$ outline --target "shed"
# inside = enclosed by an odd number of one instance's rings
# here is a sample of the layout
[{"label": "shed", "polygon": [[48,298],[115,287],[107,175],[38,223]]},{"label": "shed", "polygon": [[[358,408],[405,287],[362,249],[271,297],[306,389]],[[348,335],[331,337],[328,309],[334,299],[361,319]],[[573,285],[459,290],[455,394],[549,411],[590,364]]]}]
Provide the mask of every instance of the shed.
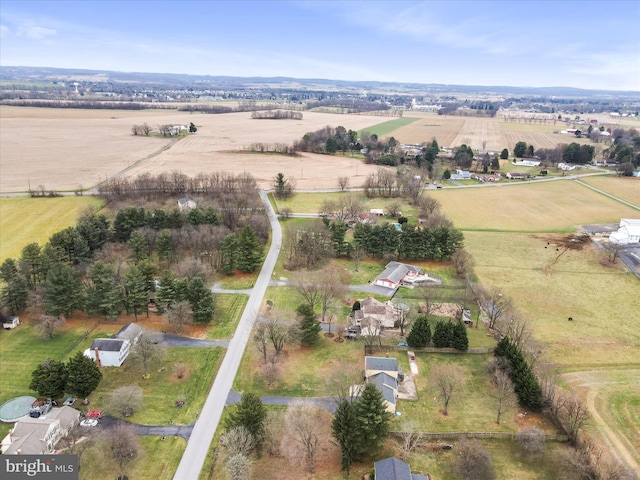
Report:
[{"label": "shed", "polygon": [[3,329],[10,330],[18,326],[20,323],[19,317],[15,316],[9,316],[7,317],[3,317],[2,322]]}]

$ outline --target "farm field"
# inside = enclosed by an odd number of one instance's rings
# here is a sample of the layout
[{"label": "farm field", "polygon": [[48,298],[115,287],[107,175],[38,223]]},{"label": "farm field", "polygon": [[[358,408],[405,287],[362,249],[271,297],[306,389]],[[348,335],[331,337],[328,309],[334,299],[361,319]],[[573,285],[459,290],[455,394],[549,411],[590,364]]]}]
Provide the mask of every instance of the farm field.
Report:
[{"label": "farm field", "polygon": [[23,247],[30,243],[36,242],[42,245],[55,233],[75,224],[79,216],[87,210],[99,210],[105,202],[97,197],[81,196],[67,197],[45,198],[0,198],[0,263],[7,258],[18,258]]},{"label": "farm field", "polygon": [[[354,175],[356,162],[360,165],[360,174],[366,175],[368,169],[374,172],[375,166],[363,166],[360,161],[331,156],[315,155],[299,157],[237,153],[255,143],[291,143],[309,132],[330,125],[356,130],[382,123],[379,116],[327,114],[305,112],[303,120],[251,120],[249,112],[219,115],[195,114],[173,110],[148,110],[138,111],[54,109],[0,106],[0,192],[27,191],[29,178],[33,189],[42,184],[48,189],[75,190],[80,186],[88,188],[144,159],[129,174],[178,170],[190,175],[205,171],[251,172],[263,188],[271,186],[273,176],[280,171],[297,179],[299,188],[334,186],[337,175]],[[174,141],[168,139],[132,136],[131,126],[145,122],[155,129],[162,124],[196,124],[198,132],[175,143],[168,150],[158,153]]]},{"label": "farm field", "polygon": [[524,232],[574,232],[580,225],[600,223],[617,223],[620,218],[637,217],[638,211],[569,180],[559,180],[525,184],[520,183],[495,187],[489,187],[462,189],[443,189],[432,192],[432,196],[441,202],[443,211],[454,223],[455,227],[465,230],[503,231]]},{"label": "farm field", "polygon": [[[583,182],[593,186],[622,199],[640,206],[640,178],[634,177],[602,176],[595,177],[586,177],[581,179]],[[636,216],[640,216],[640,211]]]}]

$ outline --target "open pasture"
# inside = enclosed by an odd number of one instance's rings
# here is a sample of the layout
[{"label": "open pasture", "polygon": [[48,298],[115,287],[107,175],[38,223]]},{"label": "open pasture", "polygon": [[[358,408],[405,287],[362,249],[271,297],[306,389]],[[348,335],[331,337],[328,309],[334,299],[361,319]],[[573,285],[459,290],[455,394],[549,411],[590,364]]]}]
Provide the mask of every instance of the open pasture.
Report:
[{"label": "open pasture", "polygon": [[473,117],[465,117],[464,124],[450,146],[455,147],[465,144],[476,150],[485,149],[497,151],[501,151],[506,146],[504,138],[501,131],[499,122],[495,118]]},{"label": "open pasture", "polygon": [[[583,182],[600,189],[610,194],[639,206],[640,206],[640,178],[634,177],[624,177],[610,175],[606,176],[602,176],[586,177],[581,179]],[[636,218],[640,216],[640,212],[638,212],[632,217]]]},{"label": "open pasture", "polygon": [[76,197],[41,198],[0,198],[0,257],[0,263],[7,258],[18,258],[23,247],[30,243],[36,242],[42,245],[55,233],[75,224],[79,216],[86,210],[101,208],[104,202],[100,199],[86,196]]},{"label": "open pasture", "polygon": [[[80,186],[87,188],[136,164],[129,174],[178,170],[191,175],[204,171],[250,172],[259,179],[261,188],[271,186],[273,176],[280,171],[297,179],[300,188],[335,186],[336,176],[356,174],[356,164],[360,164],[360,174],[366,174],[367,167],[357,160],[331,156],[311,155],[297,158],[278,155],[259,155],[240,152],[254,143],[274,144],[279,143],[291,144],[308,132],[330,125],[356,130],[382,123],[379,116],[326,114],[305,112],[303,120],[254,120],[249,112],[216,115],[162,110],[127,111],[111,110],[50,109],[1,106],[0,111],[0,192],[27,191],[29,180],[33,189],[42,184],[48,189],[73,190]],[[197,133],[172,144],[170,139],[132,136],[131,126],[147,122],[155,130],[159,124],[194,124],[199,128]]]},{"label": "open pasture", "polygon": [[443,212],[453,221],[457,228],[465,230],[519,231],[532,232],[574,232],[580,225],[600,223],[616,223],[621,218],[636,218],[638,211],[569,180],[558,179],[553,181],[523,184],[516,183],[497,187],[485,187],[462,189],[438,190],[431,194],[442,203]]},{"label": "open pasture", "polygon": [[376,134],[380,138],[386,137],[389,133],[394,131],[406,125],[408,125],[420,119],[414,117],[404,116],[390,120],[385,122],[362,129],[361,132],[366,131],[372,134]]},{"label": "open pasture", "polygon": [[547,356],[553,362],[575,368],[586,365],[598,365],[638,363],[637,351],[640,346],[640,333],[636,327],[638,279],[620,265],[603,267],[604,253],[590,246],[581,251],[567,251],[553,264],[559,254],[549,235],[503,232],[487,232],[465,231],[465,246],[475,259],[475,271],[482,283],[496,286],[506,295],[513,298],[517,306],[530,319],[535,338],[547,344]]}]

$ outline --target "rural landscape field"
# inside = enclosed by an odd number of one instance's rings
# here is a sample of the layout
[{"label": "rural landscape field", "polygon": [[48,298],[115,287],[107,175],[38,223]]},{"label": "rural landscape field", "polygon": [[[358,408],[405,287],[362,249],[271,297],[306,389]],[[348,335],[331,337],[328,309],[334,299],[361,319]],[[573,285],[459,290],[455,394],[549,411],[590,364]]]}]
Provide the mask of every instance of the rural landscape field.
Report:
[{"label": "rural landscape field", "polygon": [[[441,206],[441,211],[464,235],[464,246],[473,259],[474,276],[478,283],[499,288],[529,320],[533,338],[540,344],[540,353],[559,376],[561,384],[579,394],[591,412],[591,422],[584,428],[632,470],[639,471],[640,399],[638,395],[640,334],[637,330],[639,280],[621,262],[608,263],[606,253],[593,244],[581,250],[559,254],[558,241],[588,224],[609,224],[640,216],[640,179],[603,174],[580,178],[580,183],[569,177],[471,188],[460,186],[428,190]],[[325,200],[353,194],[368,208],[386,208],[397,199],[367,199],[361,191],[338,192],[337,177],[349,177],[351,187],[359,187],[379,166],[365,164],[358,155],[306,153],[295,156],[249,153],[251,143],[292,143],[308,132],[327,126],[383,132],[403,143],[426,143],[436,138],[440,146],[470,145],[475,149],[512,150],[518,140],[546,149],[567,142],[556,126],[507,122],[503,119],[448,116],[408,111],[400,121],[372,115],[351,115],[304,112],[303,120],[255,120],[247,112],[212,115],[165,110],[123,111],[24,108],[1,105],[0,110],[0,193],[17,193],[42,185],[48,190],[72,191],[91,188],[108,178],[179,171],[192,176],[202,172],[252,173],[261,189],[271,189],[278,171],[295,180],[298,193],[287,199],[273,200],[277,211],[316,216]],[[421,372],[416,381],[420,400],[403,404],[403,417],[393,419],[393,429],[406,427],[414,415],[421,430],[442,432],[481,431],[509,434],[524,426],[536,426],[552,436],[560,430],[544,416],[513,406],[506,410],[504,423],[495,425],[490,383],[485,377],[489,355],[461,356],[457,359],[419,354],[417,362]],[[362,361],[361,343],[337,344],[322,337],[321,347],[312,352],[296,347],[286,351],[285,380],[274,386],[262,381],[259,352],[249,344],[233,387],[239,392],[254,391],[266,396],[323,397],[330,395],[324,376],[342,362]],[[0,260],[17,257],[26,243],[44,243],[52,234],[74,223],[81,214],[100,211],[105,201],[89,196],[70,195],[60,198],[1,198]],[[146,387],[145,411],[135,415],[141,424],[190,423],[196,419],[208,387],[224,355],[222,348],[207,356],[191,348],[184,353],[191,377],[180,383],[168,373],[179,360],[175,350],[154,373],[154,382]],[[556,479],[564,444],[548,441],[544,448],[549,460],[539,462],[519,456],[512,442],[496,439],[482,441],[493,456],[498,478]],[[144,437],[145,454],[134,461],[130,474],[153,472],[154,478],[172,478],[185,446],[182,439],[170,437],[167,443]],[[427,380],[430,370],[440,363],[454,363],[467,372],[464,397],[452,403],[452,414],[444,416]],[[221,299],[212,328],[196,331],[202,339],[231,339],[246,297],[232,294]],[[32,329],[2,333],[2,375],[6,380],[9,369],[27,374],[36,358],[12,364],[4,359],[24,346],[28,352],[36,341]],[[178,139],[133,136],[131,126],[145,122],[153,125],[194,123],[198,132]],[[411,466],[446,480],[454,453],[413,452]],[[80,318],[75,318],[45,351],[53,357],[66,358],[81,347],[73,344],[83,333]],[[384,267],[383,259],[365,258],[359,273],[350,259],[331,263],[350,273],[352,286],[368,282]],[[342,479],[336,446],[326,444],[320,451],[316,480]],[[263,456],[255,463],[262,479],[279,479],[284,464],[282,458]],[[293,288],[270,286],[266,299],[289,308],[300,299]],[[90,401],[99,406],[122,379],[109,373]],[[215,279],[226,288],[253,288],[256,276],[220,277]],[[470,334],[472,347],[492,348],[496,343],[488,330],[482,327]],[[173,418],[170,402],[186,393],[199,398]],[[221,478],[220,467],[212,448],[201,478]],[[448,285],[457,281],[451,261],[432,266]],[[418,208],[403,198],[401,211],[417,225]],[[2,398],[25,392],[27,381],[6,385]],[[88,338],[114,330],[125,321],[105,321]],[[143,323],[158,330],[166,328],[160,315]],[[99,472],[106,466],[96,455],[86,468]],[[282,219],[282,225],[306,225],[311,219]],[[353,472],[364,475],[371,469],[367,463],[354,464]],[[344,314],[359,294],[352,293],[339,309]],[[286,277],[282,254],[273,275]],[[295,464],[290,471],[304,479],[305,469]],[[407,356],[400,352],[400,366],[410,372]],[[414,306],[420,303],[410,293],[402,293]],[[31,329],[38,321],[27,316],[25,326]],[[396,450],[389,442],[383,450],[391,456]],[[602,190],[615,199],[592,190],[581,182]],[[126,374],[133,382],[140,372],[135,370]],[[154,465],[154,455],[164,459]]]}]

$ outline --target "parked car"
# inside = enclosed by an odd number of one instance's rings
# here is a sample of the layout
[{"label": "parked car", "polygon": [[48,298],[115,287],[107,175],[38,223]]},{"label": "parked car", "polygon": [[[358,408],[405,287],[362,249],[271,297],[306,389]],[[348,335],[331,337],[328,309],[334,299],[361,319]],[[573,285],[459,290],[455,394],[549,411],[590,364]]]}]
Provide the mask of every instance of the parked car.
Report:
[{"label": "parked car", "polygon": [[345,336],[345,338],[352,340],[356,340],[357,338],[357,334],[353,332],[348,332]]},{"label": "parked car", "polygon": [[400,342],[396,345],[399,347],[408,347],[408,344],[404,342]]},{"label": "parked car", "polygon": [[85,415],[87,419],[97,419],[101,418],[102,414],[102,411],[100,410],[92,410],[88,412]]},{"label": "parked car", "polygon": [[80,426],[87,427],[94,427],[98,425],[98,421],[97,419],[89,418],[84,420],[83,419],[80,423]]},{"label": "parked car", "polygon": [[64,406],[70,406],[74,404],[76,400],[74,397],[70,396],[68,397],[67,397],[63,403]]}]

